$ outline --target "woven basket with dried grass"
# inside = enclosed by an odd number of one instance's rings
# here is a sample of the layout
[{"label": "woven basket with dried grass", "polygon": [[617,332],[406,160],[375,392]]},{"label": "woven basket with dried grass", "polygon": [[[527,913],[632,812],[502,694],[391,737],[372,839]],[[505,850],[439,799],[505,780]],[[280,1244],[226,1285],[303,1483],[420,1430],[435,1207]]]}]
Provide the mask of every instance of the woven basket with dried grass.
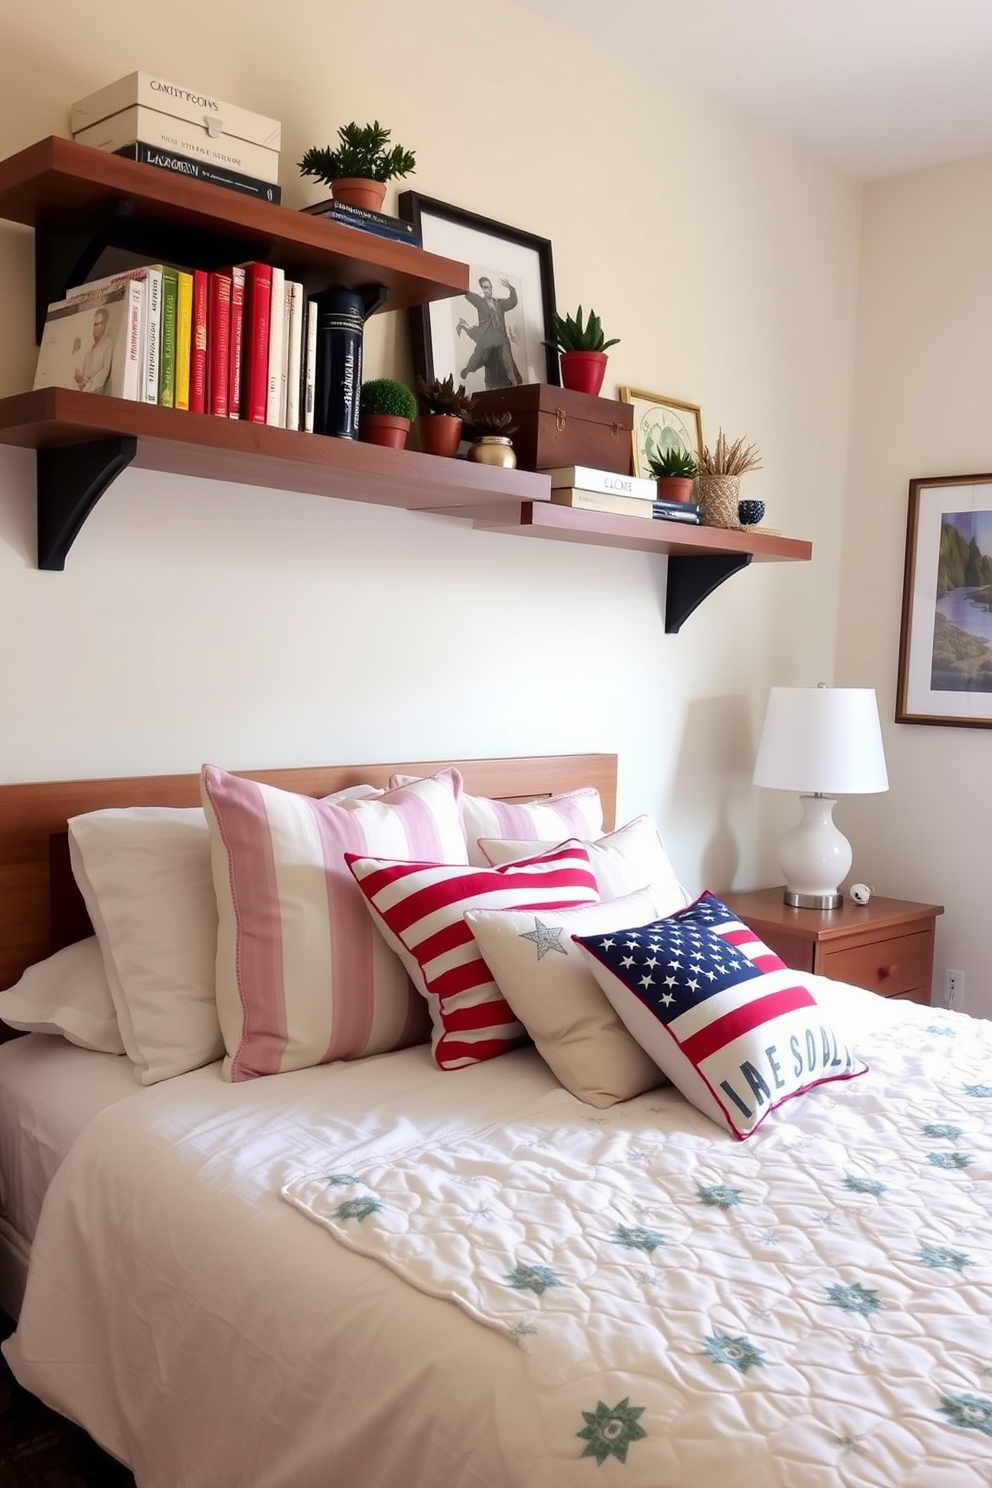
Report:
[{"label": "woven basket with dried grass", "polygon": [[740,497],[740,477],[744,474],[761,468],[760,456],[756,447],[740,438],[729,444],[721,428],[712,451],[706,446],[701,452],[697,482],[697,497],[703,507],[704,520],[707,525],[725,528],[741,528],[738,512]]}]

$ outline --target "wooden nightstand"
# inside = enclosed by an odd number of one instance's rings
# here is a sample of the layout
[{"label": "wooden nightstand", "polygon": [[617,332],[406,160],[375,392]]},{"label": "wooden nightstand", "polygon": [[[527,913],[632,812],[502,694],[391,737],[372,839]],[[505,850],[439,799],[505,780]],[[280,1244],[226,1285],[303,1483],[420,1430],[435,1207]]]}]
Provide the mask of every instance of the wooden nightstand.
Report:
[{"label": "wooden nightstand", "polygon": [[782,887],[746,892],[730,892],[720,897],[788,966],[855,984],[881,995],[929,1004],[931,999],[936,915],[943,913],[943,906],[873,896],[864,907],[845,900],[839,909],[823,911],[792,908],[784,904]]}]

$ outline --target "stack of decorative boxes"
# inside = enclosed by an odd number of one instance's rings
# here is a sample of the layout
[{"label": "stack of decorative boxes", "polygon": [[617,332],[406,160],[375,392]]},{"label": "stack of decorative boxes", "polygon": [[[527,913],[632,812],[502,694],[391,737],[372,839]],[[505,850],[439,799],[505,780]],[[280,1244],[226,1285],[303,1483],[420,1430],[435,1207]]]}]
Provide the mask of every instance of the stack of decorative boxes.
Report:
[{"label": "stack of decorative boxes", "polygon": [[147,72],[134,72],[70,106],[70,130],[77,142],[278,204],[281,199],[278,177],[281,126],[277,121],[222,102],[202,92],[171,83]]}]

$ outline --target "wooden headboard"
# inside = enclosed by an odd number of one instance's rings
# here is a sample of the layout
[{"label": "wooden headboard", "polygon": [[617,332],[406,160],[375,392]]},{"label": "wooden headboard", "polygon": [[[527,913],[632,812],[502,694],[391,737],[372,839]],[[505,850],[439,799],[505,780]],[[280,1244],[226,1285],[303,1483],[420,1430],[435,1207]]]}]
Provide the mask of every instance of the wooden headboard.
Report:
[{"label": "wooden headboard", "polygon": [[[144,805],[199,806],[199,774],[0,785],[0,987],[12,986],[26,967],[89,931],[89,924],[69,869],[63,841],[68,817],[102,808]],[[362,781],[384,787],[393,773],[425,775],[452,763],[462,772],[468,793],[504,799],[533,799],[589,785],[597,787],[603,800],[605,826],[615,823],[617,763],[615,754],[578,755],[471,760],[404,762],[237,772],[247,777],[298,793],[320,797]]]}]

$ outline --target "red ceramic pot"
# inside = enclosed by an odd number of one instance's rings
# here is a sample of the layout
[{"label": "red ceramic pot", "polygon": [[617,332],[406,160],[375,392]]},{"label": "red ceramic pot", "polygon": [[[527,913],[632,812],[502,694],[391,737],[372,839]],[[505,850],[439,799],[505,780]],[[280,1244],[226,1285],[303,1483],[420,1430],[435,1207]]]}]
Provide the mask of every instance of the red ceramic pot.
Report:
[{"label": "red ceramic pot", "polygon": [[340,177],[331,183],[332,198],[346,204],[374,211],[381,211],[386,189],[385,183],[363,178]]},{"label": "red ceramic pot", "polygon": [[463,422],[460,417],[442,413],[428,413],[419,415],[418,423],[419,443],[422,452],[452,458],[457,452],[462,436]]},{"label": "red ceramic pot", "polygon": [[409,420],[402,417],[379,413],[362,415],[360,422],[360,437],[362,441],[398,449],[404,449],[411,425]]},{"label": "red ceramic pot", "polygon": [[657,478],[656,482],[658,498],[666,501],[687,502],[691,501],[694,481],[692,477],[668,476]]},{"label": "red ceramic pot", "polygon": [[560,365],[562,384],[566,389],[582,392],[595,396],[599,394],[604,378],[608,358],[605,352],[587,351],[560,352]]}]

